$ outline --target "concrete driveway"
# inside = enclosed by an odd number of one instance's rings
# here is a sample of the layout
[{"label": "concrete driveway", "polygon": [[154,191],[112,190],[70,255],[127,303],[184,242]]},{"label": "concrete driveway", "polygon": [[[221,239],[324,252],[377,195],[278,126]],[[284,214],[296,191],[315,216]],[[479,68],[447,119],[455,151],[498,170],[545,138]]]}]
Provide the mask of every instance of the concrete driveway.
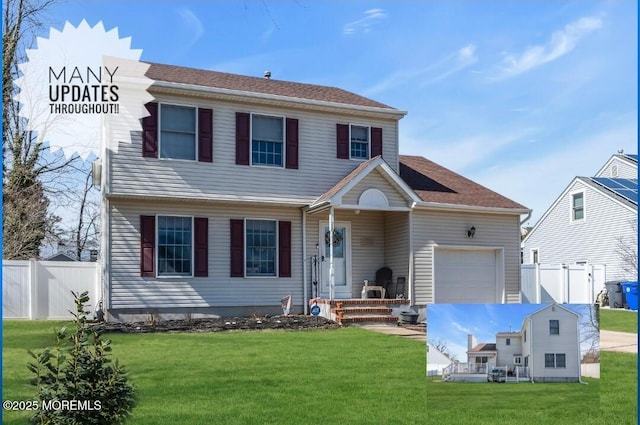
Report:
[{"label": "concrete driveway", "polygon": [[600,350],[609,351],[631,353],[638,353],[638,334],[605,330],[600,330]]}]

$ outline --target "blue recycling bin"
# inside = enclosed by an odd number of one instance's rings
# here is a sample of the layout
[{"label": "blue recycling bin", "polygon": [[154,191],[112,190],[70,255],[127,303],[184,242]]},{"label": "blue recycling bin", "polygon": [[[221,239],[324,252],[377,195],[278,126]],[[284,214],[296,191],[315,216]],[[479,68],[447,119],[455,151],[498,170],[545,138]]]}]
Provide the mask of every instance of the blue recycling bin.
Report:
[{"label": "blue recycling bin", "polygon": [[621,282],[622,291],[625,297],[627,305],[628,305],[629,309],[634,310],[638,310],[638,282]]}]

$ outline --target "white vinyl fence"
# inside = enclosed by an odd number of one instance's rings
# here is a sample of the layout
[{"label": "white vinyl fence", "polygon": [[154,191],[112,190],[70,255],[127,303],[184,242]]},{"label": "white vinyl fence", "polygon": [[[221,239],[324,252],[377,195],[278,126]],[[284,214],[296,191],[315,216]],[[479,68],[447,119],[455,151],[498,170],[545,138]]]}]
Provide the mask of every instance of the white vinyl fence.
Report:
[{"label": "white vinyl fence", "polygon": [[522,303],[535,303],[535,304],[552,302],[578,304],[591,304],[595,303],[598,293],[605,287],[606,269],[605,265],[594,265],[590,264],[578,265],[562,265],[528,264],[521,266],[521,285]]},{"label": "white vinyl fence", "polygon": [[99,275],[100,271],[99,264],[94,262],[37,261],[23,261],[3,260],[2,269],[3,318],[40,319],[67,319],[72,317],[70,311],[75,311],[74,299],[71,291],[78,293],[88,291],[90,299],[87,309],[92,315],[101,296]]}]

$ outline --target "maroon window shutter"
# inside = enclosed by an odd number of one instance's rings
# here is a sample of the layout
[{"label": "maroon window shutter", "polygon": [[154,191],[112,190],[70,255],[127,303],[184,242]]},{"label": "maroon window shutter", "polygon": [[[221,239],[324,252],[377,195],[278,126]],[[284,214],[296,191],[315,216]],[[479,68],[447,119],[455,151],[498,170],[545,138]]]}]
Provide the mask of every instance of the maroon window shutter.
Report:
[{"label": "maroon window shutter", "polygon": [[230,221],[230,277],[244,277],[244,220],[232,219]]},{"label": "maroon window shutter", "polygon": [[286,118],[286,168],[291,169],[298,169],[298,148],[299,142],[298,123],[298,119]]},{"label": "maroon window shutter", "polygon": [[198,108],[198,161],[205,162],[212,162],[213,158],[212,156],[213,152],[213,113],[212,109],[204,108]]},{"label": "maroon window shutter", "polygon": [[142,153],[143,157],[149,157],[158,158],[158,104],[155,102],[149,102],[145,106],[150,115],[142,119]]},{"label": "maroon window shutter", "polygon": [[278,250],[279,272],[279,277],[291,277],[291,221],[278,221]]},{"label": "maroon window shutter", "polygon": [[194,277],[208,277],[208,218],[204,218],[194,217]]},{"label": "maroon window shutter", "polygon": [[349,159],[349,147],[350,143],[349,138],[349,125],[341,124],[337,124],[337,158],[344,159]]},{"label": "maroon window shutter", "polygon": [[378,128],[372,127],[371,130],[371,158],[378,156],[382,156],[382,128]]},{"label": "maroon window shutter", "polygon": [[246,113],[236,112],[236,164],[241,165],[249,165],[250,140],[250,114]]},{"label": "maroon window shutter", "polygon": [[142,215],[140,218],[140,230],[141,242],[140,253],[141,257],[140,260],[141,276],[146,277],[155,277],[155,270],[154,266],[155,262],[154,250],[155,246],[155,216],[146,216]]}]

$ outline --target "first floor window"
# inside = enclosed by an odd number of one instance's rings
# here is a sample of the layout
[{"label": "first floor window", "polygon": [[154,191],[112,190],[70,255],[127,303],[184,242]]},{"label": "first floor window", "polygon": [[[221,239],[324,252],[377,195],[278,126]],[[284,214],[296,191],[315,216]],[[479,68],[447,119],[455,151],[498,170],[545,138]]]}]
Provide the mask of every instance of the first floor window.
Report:
[{"label": "first floor window", "polygon": [[566,368],[566,355],[563,353],[545,353],[545,368]]},{"label": "first floor window", "polygon": [[350,155],[351,159],[369,159],[369,127],[351,125],[350,142]]},{"label": "first floor window", "polygon": [[252,126],[251,130],[252,150],[252,165],[259,165],[279,167],[283,167],[284,126],[282,117],[276,117],[257,115],[252,115]]},{"label": "first floor window", "polygon": [[160,104],[160,158],[164,158],[196,160],[196,108],[183,106]]},{"label": "first floor window", "polygon": [[534,264],[539,264],[539,250],[537,249],[532,249],[531,252],[531,262]]},{"label": "first floor window", "polygon": [[276,221],[272,220],[246,220],[246,276],[276,276],[277,271],[276,267],[277,255],[277,240]]},{"label": "first floor window", "polygon": [[484,356],[480,357],[475,357],[475,362],[478,364],[484,364],[488,362],[488,358],[487,356]]},{"label": "first floor window", "polygon": [[192,217],[158,216],[158,276],[191,276],[192,272]]},{"label": "first floor window", "polygon": [[522,357],[520,356],[514,356],[514,365],[518,365],[522,364]]}]

